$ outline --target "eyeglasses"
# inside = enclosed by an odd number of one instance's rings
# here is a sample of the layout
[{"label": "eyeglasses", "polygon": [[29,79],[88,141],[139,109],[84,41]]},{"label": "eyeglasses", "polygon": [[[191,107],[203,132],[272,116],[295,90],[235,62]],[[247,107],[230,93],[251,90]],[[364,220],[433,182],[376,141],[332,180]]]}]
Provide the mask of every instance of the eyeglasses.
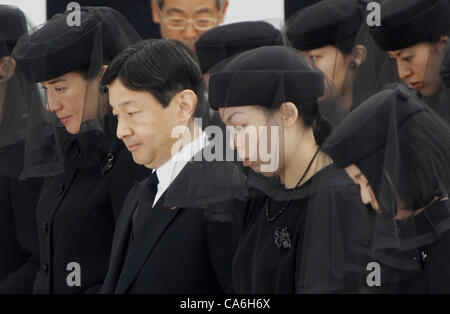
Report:
[{"label": "eyeglasses", "polygon": [[199,31],[205,31],[210,29],[214,27],[218,24],[219,20],[218,18],[210,17],[201,17],[190,19],[184,17],[178,16],[174,16],[164,17],[160,9],[160,14],[163,18],[162,19],[166,24],[168,28],[175,30],[185,30],[189,23],[192,23],[195,29]]}]

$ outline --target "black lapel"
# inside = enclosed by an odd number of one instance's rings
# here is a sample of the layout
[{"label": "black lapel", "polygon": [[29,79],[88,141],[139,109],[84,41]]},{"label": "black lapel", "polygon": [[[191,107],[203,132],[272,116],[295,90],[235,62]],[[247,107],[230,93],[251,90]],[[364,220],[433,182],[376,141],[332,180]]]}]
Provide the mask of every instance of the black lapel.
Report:
[{"label": "black lapel", "polygon": [[102,289],[102,293],[113,293],[121,272],[123,266],[123,262],[126,257],[131,227],[132,216],[136,208],[141,190],[146,186],[147,179],[146,179],[132,189],[130,193],[124,201],[124,207],[118,219],[113,238],[113,239],[108,272]]},{"label": "black lapel", "polygon": [[122,294],[127,290],[139,273],[147,258],[151,253],[152,250],[167,227],[180,210],[177,208],[173,210],[163,206],[165,193],[160,198],[155,206],[148,215],[144,224],[141,232],[138,237],[134,240],[129,249],[128,255],[126,259],[116,288],[115,293]]}]

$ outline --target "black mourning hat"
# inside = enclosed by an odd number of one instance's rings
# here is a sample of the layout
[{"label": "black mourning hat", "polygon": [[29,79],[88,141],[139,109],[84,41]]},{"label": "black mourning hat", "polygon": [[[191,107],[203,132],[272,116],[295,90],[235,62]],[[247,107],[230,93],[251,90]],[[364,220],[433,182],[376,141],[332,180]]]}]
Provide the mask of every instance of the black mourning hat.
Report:
[{"label": "black mourning hat", "polygon": [[376,94],[364,102],[351,113],[335,130],[327,139],[323,147],[324,151],[330,156],[339,168],[344,168],[355,163],[367,178],[378,199],[383,188],[383,175],[385,171],[389,171],[391,176],[396,178],[400,175],[405,178],[404,170],[399,160],[400,156],[398,150],[398,131],[404,122],[412,116],[425,110],[423,102],[410,90],[405,87],[396,84],[387,89]]},{"label": "black mourning hat", "polygon": [[18,42],[14,52],[14,56],[28,80],[32,82],[39,82],[46,81],[76,70],[89,68],[90,64],[98,60],[93,59],[112,60],[123,48],[125,43],[121,37],[120,27],[129,25],[126,19],[115,10],[105,7],[81,7],[81,21],[80,26],[69,26],[68,15],[73,11],[67,11],[63,14],[57,14],[53,17],[39,29],[21,38]]},{"label": "black mourning hat", "polygon": [[228,58],[245,51],[264,46],[284,45],[281,32],[267,22],[259,21],[252,21],[250,22],[241,22],[220,26],[212,29],[204,33],[195,44],[196,51],[203,74],[208,72],[211,67]]},{"label": "black mourning hat", "polygon": [[327,139],[323,147],[326,152],[334,161],[339,168],[344,168],[352,164],[357,163],[384,148],[387,141],[388,132],[392,117],[392,113],[395,112],[395,122],[398,127],[407,119],[415,114],[424,110],[424,107],[420,100],[407,88],[399,85],[395,85],[374,95],[359,106],[341,123]]},{"label": "black mourning hat", "polygon": [[389,51],[401,49],[408,47],[420,42],[432,40],[435,36],[447,33],[450,26],[450,0],[384,0],[381,5],[381,26],[373,27],[372,32],[373,37],[377,44],[384,50]]},{"label": "black mourning hat", "polygon": [[356,0],[324,0],[301,10],[288,20],[286,27],[286,31],[287,37],[294,48],[304,51],[319,48],[328,45],[335,45],[344,40],[356,36],[361,28],[363,21],[362,6],[360,1]]},{"label": "black mourning hat", "polygon": [[219,72],[212,75],[210,79],[209,92],[209,98],[211,107],[216,110],[221,107],[253,105],[257,105],[269,108],[275,108],[281,104],[288,101],[299,103],[304,100],[313,100],[323,95],[324,91],[324,80],[323,73],[312,68],[306,60],[291,48],[279,46],[268,46],[254,49],[239,55],[231,61]]},{"label": "black mourning hat", "polygon": [[440,72],[445,85],[449,88],[450,88],[450,41],[446,46],[444,59],[443,61]]},{"label": "black mourning hat", "polygon": [[27,32],[27,25],[25,16],[21,10],[14,6],[4,5],[0,5],[0,57],[2,57],[10,54],[14,48],[18,39],[25,33]]}]

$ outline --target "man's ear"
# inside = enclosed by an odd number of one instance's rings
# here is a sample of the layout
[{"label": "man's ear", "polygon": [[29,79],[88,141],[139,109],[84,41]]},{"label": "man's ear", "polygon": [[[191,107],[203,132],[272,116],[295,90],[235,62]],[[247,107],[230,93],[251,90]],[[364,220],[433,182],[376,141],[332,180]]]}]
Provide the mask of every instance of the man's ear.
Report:
[{"label": "man's ear", "polygon": [[367,50],[365,46],[361,45],[357,45],[357,46],[353,48],[351,60],[355,62],[358,68],[366,59],[367,55]]},{"label": "man's ear", "polygon": [[159,11],[160,10],[159,6],[156,2],[155,0],[150,0],[151,4],[152,14],[153,22],[157,24],[161,23],[160,22],[160,18]]},{"label": "man's ear", "polygon": [[176,101],[178,119],[180,123],[186,123],[192,118],[196,108],[197,102],[197,96],[191,89],[187,89],[182,91],[175,96],[173,100]]},{"label": "man's ear", "polygon": [[229,3],[228,0],[227,0],[224,4],[221,10],[220,11],[220,17],[219,24],[222,24],[224,21],[225,17],[228,7]]},{"label": "man's ear", "polygon": [[4,82],[10,79],[13,75],[15,71],[16,65],[16,61],[11,57],[7,56],[0,58],[0,81]]},{"label": "man's ear", "polygon": [[284,126],[284,127],[288,127],[288,128],[294,125],[298,119],[298,110],[296,106],[291,102],[286,102],[281,105],[281,113]]}]

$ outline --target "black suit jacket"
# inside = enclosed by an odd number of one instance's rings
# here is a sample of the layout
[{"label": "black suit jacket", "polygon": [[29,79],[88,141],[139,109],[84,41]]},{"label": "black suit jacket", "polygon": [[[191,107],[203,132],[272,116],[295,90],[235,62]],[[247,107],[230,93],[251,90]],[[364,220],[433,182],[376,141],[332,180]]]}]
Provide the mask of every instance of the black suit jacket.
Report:
[{"label": "black suit jacket", "polygon": [[[196,208],[171,208],[164,206],[164,201],[167,191],[162,195],[148,215],[141,232],[134,240],[130,242],[130,236],[132,217],[137,206],[140,193],[146,186],[148,178],[132,188],[126,199],[114,235],[109,269],[101,292],[106,294],[141,293],[220,293],[229,292],[231,285],[231,266],[240,231],[240,222],[237,218],[234,222],[219,222],[206,219],[204,209]],[[178,178],[200,178],[195,171],[203,162],[191,162],[185,167],[168,189],[187,181]]]}]

